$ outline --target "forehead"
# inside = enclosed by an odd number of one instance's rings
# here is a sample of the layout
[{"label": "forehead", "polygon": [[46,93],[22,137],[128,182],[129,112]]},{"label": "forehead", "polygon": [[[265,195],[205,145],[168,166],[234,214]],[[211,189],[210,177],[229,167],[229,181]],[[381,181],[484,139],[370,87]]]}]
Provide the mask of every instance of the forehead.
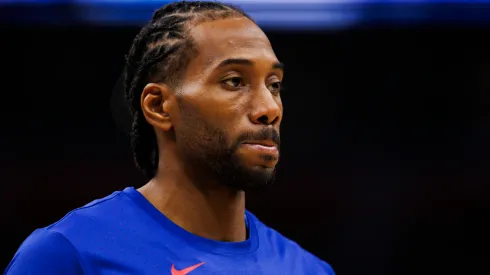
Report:
[{"label": "forehead", "polygon": [[277,59],[273,51],[270,43],[266,35],[257,25],[247,18],[243,17],[241,18],[234,18],[217,20],[201,23],[191,29],[190,33],[196,45],[199,54],[195,61],[204,65],[211,65],[229,58],[245,58],[254,61],[275,63]]}]

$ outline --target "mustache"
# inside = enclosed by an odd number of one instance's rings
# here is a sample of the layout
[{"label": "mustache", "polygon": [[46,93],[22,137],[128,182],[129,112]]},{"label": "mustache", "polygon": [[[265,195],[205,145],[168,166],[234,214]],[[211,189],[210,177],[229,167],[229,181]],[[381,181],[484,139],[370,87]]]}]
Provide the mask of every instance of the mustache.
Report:
[{"label": "mustache", "polygon": [[256,132],[247,132],[243,133],[238,137],[236,145],[237,144],[238,145],[248,140],[271,140],[275,143],[276,143],[279,149],[280,145],[280,136],[279,132],[275,129],[271,127],[266,127],[268,128],[263,128],[260,130]]}]

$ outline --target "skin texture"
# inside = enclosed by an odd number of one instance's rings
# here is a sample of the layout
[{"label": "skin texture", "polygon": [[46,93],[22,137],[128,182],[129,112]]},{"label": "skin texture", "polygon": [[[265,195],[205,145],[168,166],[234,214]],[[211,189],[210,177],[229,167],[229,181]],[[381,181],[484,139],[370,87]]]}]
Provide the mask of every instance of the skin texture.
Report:
[{"label": "skin texture", "polygon": [[189,32],[194,44],[196,54],[189,64],[178,86],[173,88],[163,83],[151,83],[146,86],[141,97],[141,105],[146,119],[155,129],[159,151],[159,162],[157,176],[139,190],[156,208],[181,227],[199,236],[222,241],[243,241],[247,237],[244,218],[245,204],[245,191],[262,189],[272,183],[279,156],[279,131],[283,110],[280,94],[280,87],[283,77],[282,67],[275,55],[268,39],[259,27],[247,18],[233,18],[205,22],[192,26]]}]

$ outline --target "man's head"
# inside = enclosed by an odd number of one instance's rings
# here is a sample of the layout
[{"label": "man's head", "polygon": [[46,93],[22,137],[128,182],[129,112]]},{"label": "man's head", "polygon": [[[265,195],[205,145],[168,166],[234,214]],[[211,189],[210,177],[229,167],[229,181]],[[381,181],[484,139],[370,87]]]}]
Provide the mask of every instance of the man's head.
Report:
[{"label": "man's head", "polygon": [[278,61],[265,34],[244,12],[231,6],[213,2],[178,2],[166,6],[156,12],[152,20],[135,39],[127,58],[125,77],[126,95],[130,101],[133,118],[131,141],[136,164],[148,178],[154,177],[157,169],[159,154],[164,150],[172,150],[173,159],[164,161],[178,161],[221,183],[240,190],[249,190],[268,185],[273,179],[279,155],[279,129],[283,112],[280,92],[283,75],[283,66]]}]

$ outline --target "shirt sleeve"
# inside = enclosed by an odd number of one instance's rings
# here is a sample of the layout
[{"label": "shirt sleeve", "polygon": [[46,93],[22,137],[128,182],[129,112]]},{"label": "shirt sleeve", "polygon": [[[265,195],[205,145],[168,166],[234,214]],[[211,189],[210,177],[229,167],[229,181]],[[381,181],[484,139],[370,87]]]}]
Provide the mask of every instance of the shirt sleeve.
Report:
[{"label": "shirt sleeve", "polygon": [[49,274],[56,275],[66,274],[83,275],[84,271],[77,252],[73,245],[60,233],[46,229],[38,229],[31,234],[22,244],[17,251],[12,260],[6,269],[3,275],[22,275],[26,274],[33,275]]}]

